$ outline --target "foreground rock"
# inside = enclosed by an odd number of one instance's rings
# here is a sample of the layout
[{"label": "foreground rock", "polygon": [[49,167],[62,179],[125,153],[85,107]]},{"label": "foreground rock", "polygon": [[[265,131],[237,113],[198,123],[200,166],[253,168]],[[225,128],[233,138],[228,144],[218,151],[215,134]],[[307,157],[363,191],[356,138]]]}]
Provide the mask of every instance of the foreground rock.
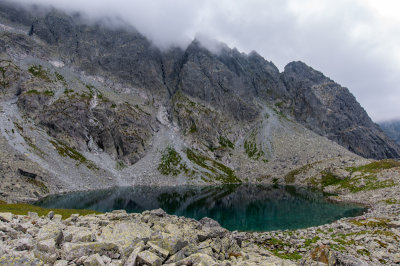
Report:
[{"label": "foreground rock", "polygon": [[32,214],[28,216],[19,216],[8,213],[0,213],[0,264],[35,265],[51,264],[58,265],[292,265],[292,262],[275,257],[271,252],[250,242],[243,242],[213,220],[206,218],[200,221],[186,218],[168,215],[161,210],[146,211],[141,214],[128,214],[124,211],[117,211],[101,215],[73,216],[61,222],[58,215],[42,217]]}]

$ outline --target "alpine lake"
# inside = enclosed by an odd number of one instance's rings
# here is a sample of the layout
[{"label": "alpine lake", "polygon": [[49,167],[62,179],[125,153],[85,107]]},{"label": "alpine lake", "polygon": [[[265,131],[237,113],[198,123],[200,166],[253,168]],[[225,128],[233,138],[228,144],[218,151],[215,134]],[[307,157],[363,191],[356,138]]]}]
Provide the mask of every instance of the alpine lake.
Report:
[{"label": "alpine lake", "polygon": [[89,209],[104,212],[123,209],[129,212],[139,212],[161,208],[169,214],[188,217],[198,220],[204,217],[208,217],[217,221],[224,227],[230,230],[247,231],[254,231],[289,230],[321,225],[332,222],[341,218],[362,215],[367,209],[363,206],[353,204],[332,202],[320,191],[315,191],[301,187],[287,186],[237,185],[204,186],[186,186],[162,187],[148,186],[118,187],[110,189],[84,192],[77,192],[47,197],[35,204],[39,206],[50,208]]}]

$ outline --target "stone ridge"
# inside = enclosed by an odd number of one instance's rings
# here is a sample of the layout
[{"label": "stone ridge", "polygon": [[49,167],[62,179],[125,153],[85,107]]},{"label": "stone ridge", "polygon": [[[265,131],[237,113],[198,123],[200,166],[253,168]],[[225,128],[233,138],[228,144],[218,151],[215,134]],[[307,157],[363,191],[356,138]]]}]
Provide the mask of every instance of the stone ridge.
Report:
[{"label": "stone ridge", "polygon": [[364,157],[377,159],[392,158],[398,158],[400,153],[400,149],[398,145],[386,136],[384,132],[375,124],[347,88],[343,87],[326,77],[320,72],[313,69],[302,62],[292,62],[287,65],[281,76],[290,96],[288,97],[290,102],[287,106],[287,110],[294,116],[296,120],[315,132],[336,142],[353,152]]},{"label": "stone ridge", "polygon": [[270,105],[274,105],[313,131],[334,141],[355,153],[365,157],[379,159],[400,157],[400,147],[392,141],[374,124],[360,105],[349,91],[303,63],[294,62],[287,65],[284,72],[280,73],[274,64],[267,61],[255,52],[245,55],[222,44],[219,54],[212,53],[195,40],[184,50],[173,48],[167,51],[161,51],[154,47],[147,39],[134,29],[129,27],[112,30],[102,26],[100,22],[92,26],[88,26],[79,14],[72,17],[55,10],[39,13],[16,8],[8,3],[1,3],[0,12],[2,17],[29,27],[29,35],[38,37],[54,48],[64,62],[77,66],[91,75],[111,76],[115,81],[149,91],[153,97],[165,103],[179,90],[187,95],[208,103],[226,113],[235,121],[254,121],[260,114],[260,110],[254,106],[253,101],[262,101]]}]

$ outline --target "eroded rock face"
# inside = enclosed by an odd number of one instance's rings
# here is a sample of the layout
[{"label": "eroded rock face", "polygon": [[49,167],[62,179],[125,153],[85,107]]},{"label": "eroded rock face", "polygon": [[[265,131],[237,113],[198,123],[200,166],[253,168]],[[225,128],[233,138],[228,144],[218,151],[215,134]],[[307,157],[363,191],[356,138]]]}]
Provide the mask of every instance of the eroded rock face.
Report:
[{"label": "eroded rock face", "polygon": [[[353,152],[362,156],[376,159],[400,157],[400,147],[389,139],[371,120],[349,91],[303,63],[295,62],[288,64],[283,73],[255,52],[246,55],[221,44],[218,53],[213,53],[204,48],[196,39],[184,50],[177,48],[161,51],[154,47],[147,39],[134,29],[128,27],[115,30],[104,27],[100,23],[90,26],[85,24],[80,15],[72,17],[54,9],[46,12],[25,10],[8,3],[1,3],[0,14],[11,21],[20,23],[30,28],[29,35],[39,37],[66,63],[79,68],[91,75],[106,76],[128,86],[148,92],[153,97],[174,110],[169,115],[186,130],[188,124],[194,132],[194,124],[199,129],[213,123],[215,119],[206,119],[200,115],[197,121],[184,122],[185,113],[173,106],[174,101],[170,101],[178,92],[210,105],[223,114],[232,123],[255,121],[261,115],[261,109],[256,102],[263,102],[275,108],[278,113],[282,111],[315,132],[336,142]],[[99,105],[93,110],[87,107],[83,101],[53,104],[43,109],[49,99],[48,95],[22,95],[19,101],[28,113],[39,114],[38,120],[47,126],[52,135],[57,135],[61,133],[76,138],[77,147],[83,148],[81,142],[90,141],[90,137],[110,154],[131,164],[141,158],[146,148],[146,144],[155,128],[152,119],[155,111],[148,116],[140,112],[134,115],[128,110],[122,110],[122,117],[112,110],[111,105]],[[7,36],[6,43],[15,43],[16,49],[34,50],[29,54],[44,54],[45,47],[32,49],[29,36],[21,37],[23,41],[11,40],[12,36]],[[14,83],[18,76],[10,66],[6,78],[0,79],[4,91],[4,84]],[[215,131],[201,136],[209,144],[215,144]],[[133,124],[133,129],[123,125],[128,123]],[[83,131],[84,124],[90,126]],[[69,124],[65,118],[72,118]],[[98,122],[95,126],[90,120]],[[223,129],[217,128],[218,134]],[[8,62],[0,62],[4,66]],[[132,146],[127,143],[137,143]],[[64,108],[60,115],[60,108]]]},{"label": "eroded rock face", "polygon": [[350,150],[355,153],[364,157],[377,159],[390,158],[398,158],[400,155],[400,149],[398,145],[388,138],[376,124],[372,122],[368,115],[348,89],[343,87],[326,77],[321,73],[301,62],[292,62],[285,67],[285,71],[282,74],[282,79],[290,95],[289,99],[291,102],[288,107],[291,111],[296,120],[320,135],[325,136]]}]

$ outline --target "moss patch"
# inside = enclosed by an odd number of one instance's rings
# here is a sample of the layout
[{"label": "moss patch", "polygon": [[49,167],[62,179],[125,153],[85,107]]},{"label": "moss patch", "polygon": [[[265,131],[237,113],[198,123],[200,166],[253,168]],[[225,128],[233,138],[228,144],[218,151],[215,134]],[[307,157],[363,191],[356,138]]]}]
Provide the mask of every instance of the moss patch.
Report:
[{"label": "moss patch", "polygon": [[126,166],[124,162],[122,161],[117,161],[115,165],[115,169],[120,171],[124,169],[125,167],[126,169]]},{"label": "moss patch", "polygon": [[36,94],[36,95],[40,94],[40,92],[34,89],[30,90],[29,90],[25,93],[28,94]]},{"label": "moss patch", "polygon": [[42,182],[31,178],[28,178],[24,180],[28,181],[27,182],[39,188],[40,188],[40,189],[43,193],[48,194],[49,192],[49,190],[46,185]]},{"label": "moss patch", "polygon": [[65,79],[60,73],[56,72],[55,71],[56,80],[60,82],[65,86],[67,86],[67,83]]},{"label": "moss patch", "polygon": [[289,243],[287,243],[279,239],[273,238],[270,239],[265,241],[262,245],[264,248],[272,252],[274,255],[283,259],[294,260],[299,260],[303,257],[296,251],[291,253],[287,251],[285,251],[285,247],[289,247],[292,245]]},{"label": "moss patch", "polygon": [[244,148],[246,153],[250,159],[258,160],[263,157],[265,156],[265,154],[261,147],[258,147],[257,144],[256,137],[258,132],[257,130],[253,130],[250,135],[245,141],[244,144]]},{"label": "moss patch", "polygon": [[395,186],[397,184],[392,180],[381,180],[383,181],[378,180],[375,174],[371,173],[364,173],[360,176],[354,178],[350,178],[340,179],[333,174],[326,171],[321,172],[322,177],[321,180],[321,184],[323,187],[331,185],[336,185],[342,189],[346,189],[351,192],[354,193],[361,191],[365,191],[374,190],[387,187]]},{"label": "moss patch", "polygon": [[219,143],[221,146],[221,147],[225,148],[229,148],[234,149],[235,147],[234,143],[233,143],[227,138],[223,136],[219,136]]},{"label": "moss patch", "polygon": [[393,160],[388,159],[386,160],[376,161],[362,166],[356,167],[350,167],[346,169],[348,171],[353,173],[354,172],[372,173],[376,173],[382,170],[386,169],[390,169],[396,167],[400,167],[400,162]]},{"label": "moss patch", "polygon": [[50,144],[51,142],[58,152],[62,157],[68,157],[76,161],[77,161],[77,165],[84,164],[88,169],[93,170],[99,170],[99,168],[91,161],[87,159],[79,152],[75,149],[71,147],[70,147],[63,143],[59,141],[52,141],[51,139]]},{"label": "moss patch", "polygon": [[234,171],[230,168],[204,155],[198,153],[190,149],[186,149],[186,154],[188,159],[195,164],[203,168],[209,170],[207,171],[211,172],[206,174],[208,178],[212,178],[223,183],[241,183],[240,179],[236,177]]},{"label": "moss patch", "polygon": [[176,150],[171,147],[167,147],[162,153],[161,161],[157,168],[161,174],[166,175],[171,175],[175,176],[178,175],[183,172],[187,173],[188,171],[187,167],[185,163],[182,163],[182,158]]},{"label": "moss patch", "polygon": [[372,219],[353,219],[349,220],[349,222],[355,225],[359,226],[374,227],[372,228],[381,227],[386,228],[389,221],[390,220],[379,218],[374,218]]},{"label": "moss patch", "polygon": [[44,80],[48,82],[52,81],[51,80],[49,77],[48,72],[40,65],[33,65],[28,68],[28,72],[32,74],[34,76],[43,80]]},{"label": "moss patch", "polygon": [[68,218],[73,214],[78,214],[84,216],[84,215],[95,214],[99,214],[101,213],[96,211],[90,210],[68,209],[52,209],[44,208],[36,206],[29,204],[25,204],[21,203],[19,204],[0,204],[0,212],[10,212],[16,215],[28,215],[28,212],[34,212],[38,213],[39,216],[42,216],[47,215],[50,211],[54,211],[55,215],[56,214],[62,215],[62,219],[66,219]]},{"label": "moss patch", "polygon": [[309,170],[312,166],[312,164],[308,164],[290,171],[284,178],[284,179],[287,184],[294,183],[296,179],[296,176],[302,173],[304,173]]}]

